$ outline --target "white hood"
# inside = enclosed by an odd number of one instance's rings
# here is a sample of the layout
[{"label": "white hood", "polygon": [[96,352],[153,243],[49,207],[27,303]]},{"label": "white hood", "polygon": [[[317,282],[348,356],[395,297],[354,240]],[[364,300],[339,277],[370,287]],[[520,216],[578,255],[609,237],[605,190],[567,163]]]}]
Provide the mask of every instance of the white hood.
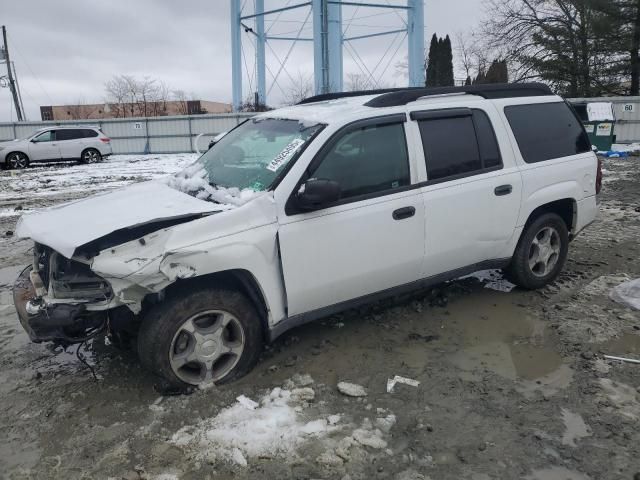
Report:
[{"label": "white hood", "polygon": [[231,207],[197,199],[174,189],[163,183],[153,181],[136,184],[120,189],[24,215],[20,218],[15,232],[19,237],[30,238],[39,243],[49,246],[66,257],[71,258],[77,248],[119,230],[162,220],[175,219],[192,215],[204,214],[225,210]]}]

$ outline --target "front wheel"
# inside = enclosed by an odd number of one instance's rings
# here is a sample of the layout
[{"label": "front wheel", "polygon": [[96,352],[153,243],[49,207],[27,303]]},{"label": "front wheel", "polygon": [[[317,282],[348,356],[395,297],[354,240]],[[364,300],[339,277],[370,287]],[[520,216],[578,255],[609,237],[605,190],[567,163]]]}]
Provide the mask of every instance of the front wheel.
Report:
[{"label": "front wheel", "polygon": [[11,152],[6,158],[6,164],[8,168],[13,169],[26,169],[29,164],[29,160],[26,154],[19,152]]},{"label": "front wheel", "polygon": [[529,289],[538,289],[550,283],[557,278],[563,267],[567,258],[569,239],[567,226],[564,221],[558,214],[549,213],[540,216],[528,225],[522,235],[510,264],[505,271],[509,280],[521,287]]},{"label": "front wheel", "polygon": [[102,157],[99,151],[95,149],[88,149],[83,152],[81,156],[81,160],[83,163],[90,164],[97,163],[101,161]]},{"label": "front wheel", "polygon": [[184,293],[155,306],[144,318],[138,337],[138,352],[143,366],[163,379],[172,387],[182,389],[210,382],[225,383],[239,378],[249,372],[257,361],[263,345],[260,319],[248,299],[237,291],[202,289]]}]

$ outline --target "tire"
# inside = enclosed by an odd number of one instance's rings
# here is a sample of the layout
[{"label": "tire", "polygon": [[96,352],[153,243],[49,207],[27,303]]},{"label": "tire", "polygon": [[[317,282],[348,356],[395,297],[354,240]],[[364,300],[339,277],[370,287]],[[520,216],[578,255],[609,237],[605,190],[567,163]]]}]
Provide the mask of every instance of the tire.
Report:
[{"label": "tire", "polygon": [[212,381],[218,385],[241,378],[254,367],[262,350],[263,340],[260,318],[247,298],[237,291],[220,289],[199,289],[181,293],[153,307],[143,319],[138,336],[138,353],[143,367],[160,377],[163,382],[163,390],[187,391],[195,386]]},{"label": "tire", "polygon": [[507,278],[518,286],[527,289],[539,289],[555,280],[563,268],[567,258],[569,238],[567,225],[561,217],[554,213],[548,213],[540,216],[531,222],[525,229],[520,239],[510,264],[505,271]]},{"label": "tire", "polygon": [[6,157],[6,162],[5,164],[7,169],[26,169],[29,165],[29,159],[27,155],[21,152],[10,152]]},{"label": "tire", "polygon": [[83,151],[81,155],[81,162],[87,164],[97,163],[102,161],[102,156],[97,149],[90,148]]}]

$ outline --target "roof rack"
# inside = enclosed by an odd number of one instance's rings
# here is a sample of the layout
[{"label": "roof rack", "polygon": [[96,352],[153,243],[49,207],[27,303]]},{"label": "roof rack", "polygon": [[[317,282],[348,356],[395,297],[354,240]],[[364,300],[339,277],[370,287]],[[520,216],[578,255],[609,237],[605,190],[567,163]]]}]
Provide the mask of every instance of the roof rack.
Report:
[{"label": "roof rack", "polygon": [[405,105],[422,97],[452,94],[466,94],[477,95],[487,99],[510,98],[536,96],[545,96],[554,95],[547,85],[540,83],[514,83],[510,84],[488,84],[457,87],[434,87],[426,88],[418,87],[349,92],[330,93],[314,96],[303,100],[298,104],[305,104],[342,98],[367,95],[379,95],[364,104],[366,106],[377,108]]}]

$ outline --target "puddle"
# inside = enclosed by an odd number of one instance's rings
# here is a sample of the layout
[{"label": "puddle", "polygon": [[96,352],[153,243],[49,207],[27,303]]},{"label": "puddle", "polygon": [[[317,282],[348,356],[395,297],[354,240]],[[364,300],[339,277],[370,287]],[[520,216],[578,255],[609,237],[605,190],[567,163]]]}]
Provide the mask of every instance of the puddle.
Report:
[{"label": "puddle", "polygon": [[603,343],[599,349],[609,355],[626,357],[627,356],[640,360],[640,334],[628,333],[623,333],[620,337]]},{"label": "puddle", "polygon": [[573,447],[577,447],[576,440],[590,436],[589,428],[586,424],[581,416],[566,409],[562,408],[561,412],[563,421],[565,425],[565,433],[563,434],[562,443]]},{"label": "puddle", "polygon": [[513,304],[508,294],[497,292],[489,294],[485,291],[478,293],[474,293],[450,304],[449,308],[453,327],[461,330],[462,340],[462,348],[452,358],[453,363],[465,371],[472,371],[479,368],[484,368],[512,380],[534,381],[546,378],[550,381],[558,381],[556,373],[564,368],[564,373],[559,376],[565,378],[571,377],[559,354],[545,344],[545,323],[527,314],[525,309]]},{"label": "puddle", "polygon": [[564,467],[557,466],[553,466],[547,468],[536,470],[531,474],[524,477],[527,480],[589,480],[591,478],[581,473],[570,470]]}]

